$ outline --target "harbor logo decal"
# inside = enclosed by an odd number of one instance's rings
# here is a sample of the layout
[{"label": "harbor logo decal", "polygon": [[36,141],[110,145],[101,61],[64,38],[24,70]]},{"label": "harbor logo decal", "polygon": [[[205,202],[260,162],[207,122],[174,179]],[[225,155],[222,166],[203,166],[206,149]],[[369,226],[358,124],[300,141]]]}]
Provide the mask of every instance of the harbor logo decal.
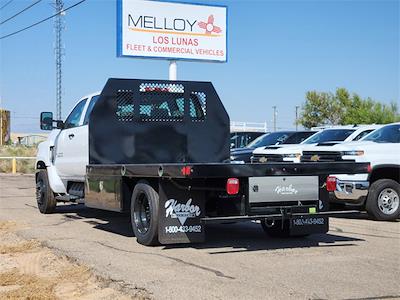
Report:
[{"label": "harbor logo decal", "polygon": [[275,188],[275,192],[280,195],[294,195],[298,193],[298,190],[294,188],[292,184],[288,185],[290,186],[283,186],[279,185]]},{"label": "harbor logo decal", "polygon": [[185,203],[187,204],[180,204],[177,200],[173,199],[168,200],[165,204],[166,212],[166,217],[177,218],[182,226],[183,225],[184,225],[187,219],[190,218],[194,218],[200,216],[201,212],[200,207],[196,205],[190,204],[192,203],[192,199],[191,198]]}]

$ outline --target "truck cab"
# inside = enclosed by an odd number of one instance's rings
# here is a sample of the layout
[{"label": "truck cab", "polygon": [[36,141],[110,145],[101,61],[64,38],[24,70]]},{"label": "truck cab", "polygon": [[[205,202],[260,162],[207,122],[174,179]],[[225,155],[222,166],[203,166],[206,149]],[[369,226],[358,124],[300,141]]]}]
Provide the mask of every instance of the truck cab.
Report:
[{"label": "truck cab", "polygon": [[89,162],[88,135],[88,126],[90,114],[101,93],[97,92],[81,98],[76,104],[68,115],[64,122],[57,120],[57,126],[53,127],[54,120],[52,114],[47,112],[41,114],[41,128],[47,130],[52,130],[47,140],[39,144],[36,165],[37,169],[47,168],[49,176],[49,182],[50,186],[55,193],[63,194],[67,193],[70,186],[74,183],[83,184],[85,178],[86,166]]}]

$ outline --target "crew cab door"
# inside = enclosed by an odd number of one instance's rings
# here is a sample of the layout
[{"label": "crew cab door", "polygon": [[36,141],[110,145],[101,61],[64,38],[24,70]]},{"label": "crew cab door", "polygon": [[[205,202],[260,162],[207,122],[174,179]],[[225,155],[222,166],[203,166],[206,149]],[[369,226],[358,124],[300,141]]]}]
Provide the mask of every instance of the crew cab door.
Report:
[{"label": "crew cab door", "polygon": [[84,181],[86,166],[88,163],[88,126],[83,124],[83,118],[86,108],[88,99],[86,98],[78,102],[67,118],[64,124],[64,129],[62,129],[55,143],[55,159],[54,163],[58,173],[62,180]]}]

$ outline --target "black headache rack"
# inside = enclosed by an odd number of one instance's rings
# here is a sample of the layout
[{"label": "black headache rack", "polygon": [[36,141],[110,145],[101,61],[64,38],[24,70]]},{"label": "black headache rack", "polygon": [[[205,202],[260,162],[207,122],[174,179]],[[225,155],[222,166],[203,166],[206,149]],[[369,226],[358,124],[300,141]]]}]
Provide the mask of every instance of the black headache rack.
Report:
[{"label": "black headache rack", "polygon": [[174,81],[127,79],[109,79],[106,84],[90,115],[89,124],[89,164],[141,164],[164,163],[211,163],[227,161],[230,156],[230,123],[228,115],[211,82]]}]

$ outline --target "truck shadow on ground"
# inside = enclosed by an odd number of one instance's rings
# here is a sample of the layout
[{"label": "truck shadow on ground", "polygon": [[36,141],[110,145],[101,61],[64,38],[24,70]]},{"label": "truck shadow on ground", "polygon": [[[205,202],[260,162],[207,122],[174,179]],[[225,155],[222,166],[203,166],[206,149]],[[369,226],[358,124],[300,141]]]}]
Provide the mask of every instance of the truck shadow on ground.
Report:
[{"label": "truck shadow on ground", "polygon": [[[357,246],[356,242],[364,241],[363,239],[341,235],[339,230],[325,234],[317,234],[306,237],[274,238],[268,236],[262,229],[260,224],[251,221],[228,224],[208,224],[206,227],[206,242],[199,244],[183,244],[160,246],[165,249],[180,248],[185,248],[189,247],[197,249],[216,249],[208,253],[213,254],[217,254],[265,250],[271,250],[292,248],[329,247],[340,247]],[[63,214],[66,221],[80,220],[91,225],[96,229],[121,235],[130,238],[134,238],[134,234],[131,228],[129,215],[88,208],[82,205],[66,205],[57,207],[57,213]]]},{"label": "truck shadow on ground", "polygon": [[63,214],[63,216],[66,221],[81,220],[86,223],[93,225],[94,228],[128,237],[135,237],[131,227],[129,215],[116,212],[102,210],[96,209],[88,208],[83,205],[77,204],[79,205],[73,204],[71,205],[61,205],[56,207],[56,213]]},{"label": "truck shadow on ground", "polygon": [[[239,252],[257,251],[262,250],[271,250],[297,248],[326,247],[334,247],[357,246],[355,242],[364,241],[363,239],[332,234],[316,234],[305,237],[273,238],[269,236],[262,230],[261,225],[255,222],[242,222],[233,224],[214,224],[206,226],[206,242],[202,244],[194,244],[190,246],[197,249],[219,249],[224,248],[223,250],[219,250],[208,252],[211,254],[219,254]],[[165,248],[172,248],[183,247],[180,245],[174,245],[170,246],[165,246]]]}]

